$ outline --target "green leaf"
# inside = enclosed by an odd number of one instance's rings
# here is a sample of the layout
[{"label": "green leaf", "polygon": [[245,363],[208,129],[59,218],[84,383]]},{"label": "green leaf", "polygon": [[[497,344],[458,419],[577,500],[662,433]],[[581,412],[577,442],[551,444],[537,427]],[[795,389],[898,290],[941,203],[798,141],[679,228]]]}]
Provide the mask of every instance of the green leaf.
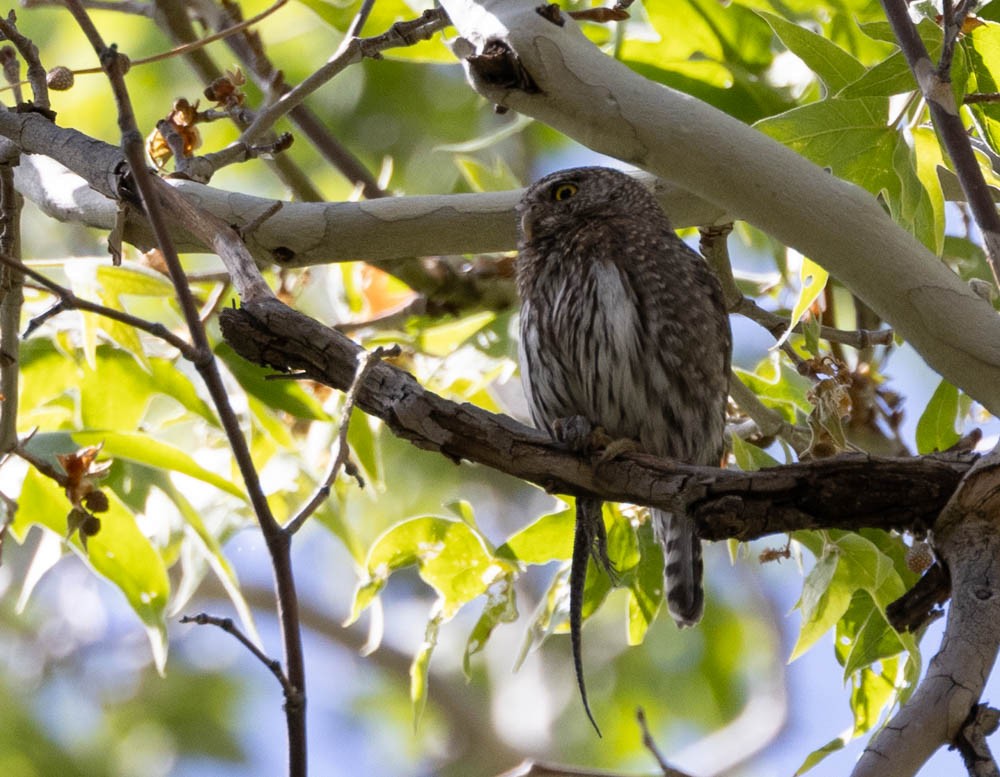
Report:
[{"label": "green leaf", "polygon": [[760,398],[764,404],[781,412],[790,423],[796,421],[796,410],[807,415],[812,409],[812,405],[808,398],[808,393],[812,386],[809,380],[788,367],[780,358],[776,351],[759,362],[753,373],[734,367],[734,371],[741,381]]},{"label": "green leaf", "polygon": [[395,525],[378,537],[370,549],[366,563],[368,578],[359,584],[349,622],[353,622],[373,600],[393,572],[404,567],[416,565],[422,579],[438,592],[440,599],[440,617],[448,621],[461,606],[484,593],[501,576],[514,570],[510,564],[494,557],[489,551],[488,544],[480,533],[464,522],[433,516],[425,516],[411,519]]},{"label": "green leaf", "polygon": [[118,266],[103,264],[96,266],[96,279],[106,293],[108,298],[120,303],[120,294],[172,298],[175,292],[173,284],[163,275],[151,269],[129,263]]},{"label": "green leaf", "polygon": [[463,656],[463,671],[468,679],[472,670],[470,664],[472,656],[481,651],[485,646],[494,629],[502,623],[510,623],[516,621],[518,614],[513,573],[508,573],[490,587],[482,612],[468,638]]},{"label": "green leaf", "polygon": [[[907,92],[918,91],[918,86],[904,55],[898,50],[873,67],[863,75],[840,91],[838,98],[886,97]],[[932,60],[936,62],[939,58],[943,42],[943,34],[941,28],[929,19],[924,19],[916,26]],[[956,101],[960,101],[968,76],[968,69],[964,49],[956,46],[951,75]],[[880,29],[866,26],[866,31]]]},{"label": "green leaf", "polygon": [[730,438],[730,442],[737,465],[742,471],[755,471],[765,468],[780,466],[779,462],[758,446],[746,442],[734,434]]},{"label": "green leaf", "polygon": [[410,669],[411,684],[410,693],[413,710],[414,729],[418,726],[425,708],[428,691],[429,666],[432,653],[437,644],[439,630],[442,620],[442,613],[438,613],[429,620],[425,632],[425,637],[413,659]]},{"label": "green leaf", "polygon": [[837,626],[835,649],[838,659],[843,664],[845,680],[857,671],[868,667],[881,658],[895,656],[904,650],[904,646],[898,634],[890,625],[867,591],[859,590],[854,595],[850,605]]},{"label": "green leaf", "polygon": [[323,409],[321,404],[295,381],[286,379],[268,380],[268,376],[273,376],[275,371],[252,364],[236,354],[226,343],[220,343],[215,348],[216,355],[220,358],[247,393],[257,398],[270,408],[284,411],[298,418],[309,420],[330,421],[330,417]]},{"label": "green leaf", "polygon": [[520,181],[502,157],[496,156],[492,166],[488,166],[473,156],[462,154],[455,154],[453,159],[464,179],[473,192],[493,192],[519,188]]},{"label": "green leaf", "polygon": [[828,39],[801,26],[788,21],[779,16],[759,10],[755,12],[767,22],[789,50],[801,59],[821,80],[830,92],[836,92],[863,75],[866,69],[857,59]]},{"label": "green leaf", "polygon": [[[94,367],[83,365],[80,383],[80,412],[83,425],[92,428],[105,428],[132,431],[138,428],[154,395],[171,396],[188,409],[192,409],[205,419],[216,422],[212,411],[198,396],[190,381],[178,370],[177,365],[161,358],[147,360],[148,370],[139,365],[132,356],[119,349],[100,345],[96,350]],[[113,385],[113,392],[107,389]]]},{"label": "green leaf", "polygon": [[[941,239],[939,218],[943,212],[943,202],[929,194],[911,158],[911,152],[902,133],[887,125],[888,99],[883,97],[869,97],[861,99],[844,99],[840,96],[806,105],[758,122],[757,128],[822,166],[829,168],[835,175],[858,184],[874,195],[886,197],[893,218],[929,246],[935,249]],[[920,173],[929,180],[927,168]],[[940,186],[930,183],[936,191]]]},{"label": "green leaf", "polygon": [[[911,146],[902,144],[896,160],[905,162],[905,170],[897,163],[897,170],[902,181],[904,202],[911,204],[906,207],[913,212],[904,212],[900,218],[901,223],[914,223],[914,234],[932,251],[939,257],[943,251],[945,236],[945,203],[938,170],[945,165],[941,148],[933,129],[929,127],[915,127],[910,130]],[[916,183],[910,177],[915,173]]]},{"label": "green leaf", "polygon": [[798,777],[804,774],[830,755],[844,748],[851,739],[851,732],[846,733],[832,740],[820,748],[810,753],[799,768],[795,773],[794,777]]},{"label": "green leaf", "polygon": [[897,134],[895,130],[887,127],[888,100],[883,98],[851,99],[832,98],[799,107],[757,123],[757,128],[822,166],[829,167],[837,175],[860,185],[874,194],[886,191],[898,190],[899,186],[892,160]]},{"label": "green leaf", "polygon": [[[257,645],[262,643],[254,621],[252,612],[243,595],[235,569],[224,554],[221,543],[208,529],[199,513],[165,473],[159,472],[152,477],[158,477],[156,484],[176,506],[189,531],[192,540],[190,544],[198,549],[227,594],[243,626],[245,632]],[[178,605],[175,603],[172,609],[176,614]]]},{"label": "green leaf", "polygon": [[956,430],[956,422],[959,412],[959,393],[956,387],[942,378],[932,395],[917,424],[915,435],[918,453],[922,455],[936,451],[944,451],[951,447],[960,439],[960,435]]},{"label": "green leaf", "polygon": [[776,347],[782,345],[791,334],[794,327],[805,315],[814,302],[823,292],[826,287],[829,274],[825,269],[806,257],[802,257],[799,274],[801,283],[799,293],[791,314],[789,326],[776,343]]},{"label": "green leaf", "polygon": [[496,550],[496,557],[521,561],[528,564],[545,564],[555,560],[567,560],[572,553],[575,511],[570,505],[564,505],[559,511],[544,515],[514,534]]},{"label": "green leaf", "polygon": [[205,482],[244,501],[247,497],[242,488],[201,466],[190,456],[180,449],[141,433],[131,433],[87,430],[72,433],[73,440],[82,447],[90,445],[103,444],[102,458],[119,458],[140,463],[158,469],[175,471]]},{"label": "green leaf", "polygon": [[641,555],[638,565],[628,580],[627,625],[628,644],[632,646],[642,644],[649,627],[655,619],[661,607],[663,599],[663,555],[653,536],[651,523],[647,521],[640,526],[637,533],[638,545]]},{"label": "green leaf", "polygon": [[[87,550],[83,549],[76,534],[70,541],[73,550],[97,572],[120,590],[145,627],[158,671],[162,672],[166,662],[167,646],[165,614],[170,588],[165,566],[159,554],[137,527],[133,515],[112,491],[105,490],[110,508],[100,514],[100,530],[87,540]],[[22,538],[30,524],[42,525],[65,538],[67,531],[66,517],[70,509],[69,501],[58,484],[31,468],[26,475],[19,498],[20,508],[15,518],[15,535]]]},{"label": "green leaf", "polygon": [[[993,93],[1000,92],[1000,24],[989,24],[975,29],[959,41],[965,52],[969,66],[969,76],[966,88],[967,93]],[[974,103],[969,106],[982,136],[995,153],[1000,153],[1000,103]]]},{"label": "green leaf", "polygon": [[673,0],[668,3],[646,3],[643,7],[656,34],[627,35],[620,48],[619,57],[640,75],[689,94],[749,123],[787,108],[791,101],[784,90],[770,85],[764,75],[773,60],[771,28],[751,10],[736,3],[724,5],[712,0]]},{"label": "green leaf", "polygon": [[381,477],[380,457],[377,436],[373,427],[374,422],[362,411],[356,408],[352,412],[347,438],[352,453],[369,481],[379,482]]},{"label": "green leaf", "polygon": [[484,311],[456,319],[443,324],[428,327],[419,332],[416,339],[416,344],[419,349],[433,356],[447,356],[474,335],[492,322],[495,314],[489,311]]},{"label": "green leaf", "polygon": [[[897,692],[893,681],[889,678],[894,676],[895,672],[888,676],[888,672],[878,673],[868,667],[859,672],[853,683],[851,699],[851,707],[854,714],[854,736],[859,736],[869,731],[877,725],[885,709],[894,702]],[[882,665],[894,668],[899,661],[895,659],[885,659]]]},{"label": "green leaf", "polygon": [[823,634],[827,633],[840,619],[849,607],[853,592],[853,585],[840,570],[840,554],[835,545],[826,545],[804,582],[802,594],[796,606],[801,612],[802,622],[798,639],[789,659],[794,660],[809,650]]}]

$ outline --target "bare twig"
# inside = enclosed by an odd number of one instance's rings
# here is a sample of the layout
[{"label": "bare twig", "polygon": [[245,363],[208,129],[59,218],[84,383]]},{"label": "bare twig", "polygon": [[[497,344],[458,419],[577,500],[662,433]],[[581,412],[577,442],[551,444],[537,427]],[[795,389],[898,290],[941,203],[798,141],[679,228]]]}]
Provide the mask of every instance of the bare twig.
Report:
[{"label": "bare twig", "polygon": [[24,334],[25,338],[32,333],[43,323],[57,314],[70,310],[78,310],[93,313],[143,331],[168,343],[179,350],[187,359],[194,360],[196,355],[191,345],[172,332],[161,323],[149,321],[125,312],[80,298],[69,289],[54,282],[32,268],[20,262],[0,253],[0,263],[25,274],[59,298],[59,302],[39,316],[30,321]]},{"label": "bare twig", "polygon": [[986,103],[993,103],[1000,102],[1000,92],[993,92],[991,93],[971,93],[964,96],[963,101],[965,104]]},{"label": "bare twig", "polygon": [[0,273],[0,453],[6,453],[17,445],[17,423],[19,402],[20,348],[19,328],[23,302],[24,275],[17,267],[8,265],[7,260],[18,265],[21,251],[20,223],[21,207],[23,200],[14,187],[12,166],[7,162],[0,164],[0,260],[4,260],[4,266]]},{"label": "bare twig", "polygon": [[378,58],[381,52],[389,48],[412,45],[423,40],[427,40],[451,24],[447,15],[441,7],[426,10],[418,19],[406,22],[398,22],[382,35],[364,39],[353,37],[346,38],[336,53],[320,68],[266,109],[260,112],[252,124],[244,132],[240,139],[250,144],[272,127],[277,120],[303,101],[307,96],[351,65],[367,57]]},{"label": "bare twig", "polygon": [[786,440],[797,453],[801,453],[808,447],[811,436],[808,429],[788,423],[781,414],[763,404],[754,392],[747,388],[734,372],[730,379],[729,393],[735,403],[756,425],[762,436],[776,436]]},{"label": "bare twig", "polygon": [[[742,295],[734,278],[726,240],[732,229],[732,223],[699,228],[700,238],[700,251],[715,272],[722,286],[725,303],[729,311],[745,316],[769,331],[776,340],[783,336],[788,327],[788,319],[761,308],[754,300]],[[890,345],[893,341],[894,334],[891,329],[846,331],[827,326],[821,326],[819,337],[833,343],[841,343],[860,349],[876,345]],[[792,331],[801,335],[803,327],[801,322],[795,324]]]},{"label": "bare twig", "polygon": [[291,693],[286,691],[284,706],[288,738],[289,777],[307,777],[307,760],[305,706],[305,671],[302,641],[297,608],[298,600],[292,568],[290,537],[281,528],[270,509],[237,417],[230,403],[228,394],[199,316],[199,312],[171,238],[154,179],[147,168],[142,137],[137,128],[130,97],[124,81],[125,63],[114,47],[108,48],[79,0],[66,0],[67,6],[95,50],[110,81],[117,105],[124,154],[135,186],[142,200],[146,215],[168,268],[195,350],[193,362],[203,379],[215,406],[242,477],[271,558],[278,602],[278,616],[283,640],[287,676]]},{"label": "bare twig", "polygon": [[[237,23],[210,35],[153,55],[135,59],[130,61],[130,66],[138,66],[155,63],[199,50],[212,43],[236,34],[256,25],[285,5],[289,0],[276,0],[273,4],[255,16]],[[92,75],[104,72],[102,66],[72,70],[74,75]],[[124,3],[116,2],[110,4],[112,10],[128,10]],[[91,2],[85,5],[94,8],[107,9]],[[0,27],[0,31],[6,36],[7,32]],[[42,70],[42,83],[46,72]],[[153,15],[149,12],[141,15]],[[61,0],[55,4],[62,4]],[[29,79],[31,74],[29,69]],[[35,3],[39,5],[44,3]]]},{"label": "bare twig", "polygon": [[374,6],[375,0],[363,0],[362,4],[345,35],[349,38],[354,38],[359,37],[368,18]]},{"label": "bare twig", "polygon": [[37,46],[17,30],[15,12],[10,11],[6,19],[0,18],[0,34],[16,47],[27,65],[27,76],[33,92],[33,104],[46,113],[50,108],[45,70],[40,61]]},{"label": "bare twig", "polygon": [[[1000,218],[969,140],[951,89],[949,48],[954,46],[954,38],[958,33],[953,27],[945,26],[945,47],[939,67],[935,67],[909,15],[908,5],[905,0],[880,0],[902,51],[927,102],[935,128],[951,160],[970,208],[983,236],[984,247],[996,284],[1000,287]],[[945,13],[951,13],[951,0],[945,0]],[[960,7],[967,10],[967,4],[963,2]],[[960,11],[956,18],[962,17],[964,12]]]},{"label": "bare twig", "polygon": [[[893,343],[894,331],[890,329],[866,330],[842,330],[823,325],[819,330],[819,337],[833,343],[840,343],[860,350],[875,345],[889,346]],[[748,318],[761,326],[778,339],[788,327],[788,319],[766,310],[758,305],[753,299],[743,297],[733,311]],[[791,331],[801,334],[803,330],[802,323],[797,323]]]},{"label": "bare twig", "polygon": [[213,625],[232,635],[258,659],[278,680],[287,696],[293,696],[297,690],[292,686],[282,669],[280,661],[270,658],[237,627],[231,618],[212,616],[204,613],[193,616],[184,615],[179,619],[182,624],[192,623],[200,625]]},{"label": "bare twig", "polygon": [[289,534],[295,534],[307,520],[329,496],[332,485],[341,471],[349,462],[350,450],[347,439],[351,416],[356,404],[357,394],[363,382],[373,365],[386,356],[398,356],[400,352],[399,345],[386,348],[379,347],[371,351],[364,351],[359,354],[357,371],[354,380],[345,395],[337,441],[337,451],[322,484],[294,518],[286,524],[285,529]]},{"label": "bare twig", "polygon": [[[83,7],[94,10],[111,11],[146,17],[152,17],[154,13],[154,7],[151,3],[140,0],[83,0]],[[25,8],[33,8],[57,5],[63,7],[63,0],[21,0],[21,5]]]},{"label": "bare twig", "polygon": [[[299,104],[289,114],[289,118],[303,136],[311,142],[318,152],[344,176],[361,189],[364,196],[369,199],[386,195],[373,174],[331,132],[326,123],[304,104]],[[273,102],[292,89],[285,83],[282,71],[274,66],[267,55],[259,35],[248,30],[243,35],[230,37],[225,41],[245,70],[254,80],[264,94],[267,102]],[[211,0],[192,0],[191,6],[213,27],[227,26],[231,20],[238,18],[240,6],[230,3],[219,4]],[[168,12],[168,23],[175,34],[191,27],[187,17],[189,4],[185,3],[178,10],[179,0],[157,0],[158,4]],[[247,109],[242,115],[231,117],[241,129],[246,129],[253,120],[253,113]],[[362,19],[362,9],[356,19]]]},{"label": "bare twig", "polygon": [[660,751],[649,729],[646,717],[643,708],[637,708],[636,717],[642,733],[642,743],[653,756],[657,762],[664,777],[689,777],[691,776],[674,768],[669,765]]},{"label": "bare twig", "polygon": [[937,70],[939,78],[946,82],[951,83],[951,69],[954,51],[965,20],[970,10],[969,3],[964,0],[959,0],[957,7],[949,0],[942,0],[942,18],[941,25],[943,32],[943,43]]}]

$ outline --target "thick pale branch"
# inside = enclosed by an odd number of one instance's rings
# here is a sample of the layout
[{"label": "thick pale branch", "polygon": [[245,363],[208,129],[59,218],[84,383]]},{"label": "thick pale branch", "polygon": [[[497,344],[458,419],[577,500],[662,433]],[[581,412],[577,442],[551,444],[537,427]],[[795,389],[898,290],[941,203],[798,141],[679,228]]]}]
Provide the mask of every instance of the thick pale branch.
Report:
[{"label": "thick pale branch", "polygon": [[935,524],[935,548],[946,563],[951,577],[952,598],[941,648],[930,663],[926,676],[901,710],[873,739],[857,764],[852,777],[901,777],[914,775],[938,748],[956,742],[980,698],[1000,649],[1000,532],[997,525],[1000,514],[1000,491],[996,486],[1000,471],[1000,456],[995,452],[975,463]]},{"label": "thick pale branch", "polygon": [[[291,267],[350,260],[389,261],[408,257],[505,251],[516,246],[516,219],[513,211],[522,190],[480,194],[433,195],[386,198],[364,202],[309,203],[274,200],[221,190],[188,181],[169,181],[187,199],[230,224],[242,227],[280,203],[281,209],[246,236],[247,245],[257,261]],[[57,127],[38,115],[0,113],[0,134],[10,138],[31,155],[15,170],[17,188],[52,217],[105,229],[114,227],[120,151],[115,147],[68,129]],[[709,223],[721,218],[723,212],[674,185],[655,182],[654,191],[678,228]],[[144,249],[153,243],[146,223],[136,215],[127,223],[126,240]],[[179,231],[175,234],[180,251],[205,251],[207,246],[190,234]]]},{"label": "thick pale branch", "polygon": [[993,309],[908,233],[895,225],[877,201],[863,190],[833,176],[782,145],[699,100],[645,79],[593,46],[570,18],[560,27],[536,13],[536,0],[441,0],[462,38],[473,86],[489,100],[538,119],[594,149],[636,165],[678,185],[736,217],[748,221],[823,265],[891,325],[933,368],[995,412],[1000,412],[1000,323]]},{"label": "thick pale branch", "polygon": [[[374,365],[356,395],[358,408],[383,420],[394,433],[421,448],[441,453],[453,459],[480,463],[559,493],[596,495],[606,499],[671,509],[683,506],[696,520],[700,537],[713,540],[735,537],[743,540],[804,528],[926,528],[933,522],[971,462],[971,457],[874,458],[858,455],[791,465],[772,470],[742,472],[680,464],[640,454],[629,454],[599,465],[505,416],[490,413],[471,405],[453,403],[423,388],[411,375],[382,361]],[[352,385],[361,348],[343,335],[269,297],[221,312],[223,335],[247,359],[283,370],[302,371],[306,377],[345,391]]]}]

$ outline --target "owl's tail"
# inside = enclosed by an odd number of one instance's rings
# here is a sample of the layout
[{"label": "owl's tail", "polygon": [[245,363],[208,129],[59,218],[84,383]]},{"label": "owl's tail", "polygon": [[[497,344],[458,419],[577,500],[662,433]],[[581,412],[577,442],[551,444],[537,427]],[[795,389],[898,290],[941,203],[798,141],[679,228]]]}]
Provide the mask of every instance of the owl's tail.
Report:
[{"label": "owl's tail", "polygon": [[702,584],[703,565],[701,543],[695,533],[693,520],[683,514],[675,514],[652,509],[652,521],[654,536],[662,548],[664,556],[664,587],[668,612],[680,628],[693,626],[702,618],[704,605],[704,592]]}]

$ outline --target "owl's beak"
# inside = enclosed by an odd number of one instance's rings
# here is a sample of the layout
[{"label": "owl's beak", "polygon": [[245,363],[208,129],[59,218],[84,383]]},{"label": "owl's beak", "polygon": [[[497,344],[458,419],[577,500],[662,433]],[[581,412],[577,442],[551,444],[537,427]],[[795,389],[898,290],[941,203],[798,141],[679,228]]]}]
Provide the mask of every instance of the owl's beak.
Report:
[{"label": "owl's beak", "polygon": [[532,238],[532,220],[529,211],[524,211],[521,215],[520,223],[522,236],[525,242],[530,242]]}]

